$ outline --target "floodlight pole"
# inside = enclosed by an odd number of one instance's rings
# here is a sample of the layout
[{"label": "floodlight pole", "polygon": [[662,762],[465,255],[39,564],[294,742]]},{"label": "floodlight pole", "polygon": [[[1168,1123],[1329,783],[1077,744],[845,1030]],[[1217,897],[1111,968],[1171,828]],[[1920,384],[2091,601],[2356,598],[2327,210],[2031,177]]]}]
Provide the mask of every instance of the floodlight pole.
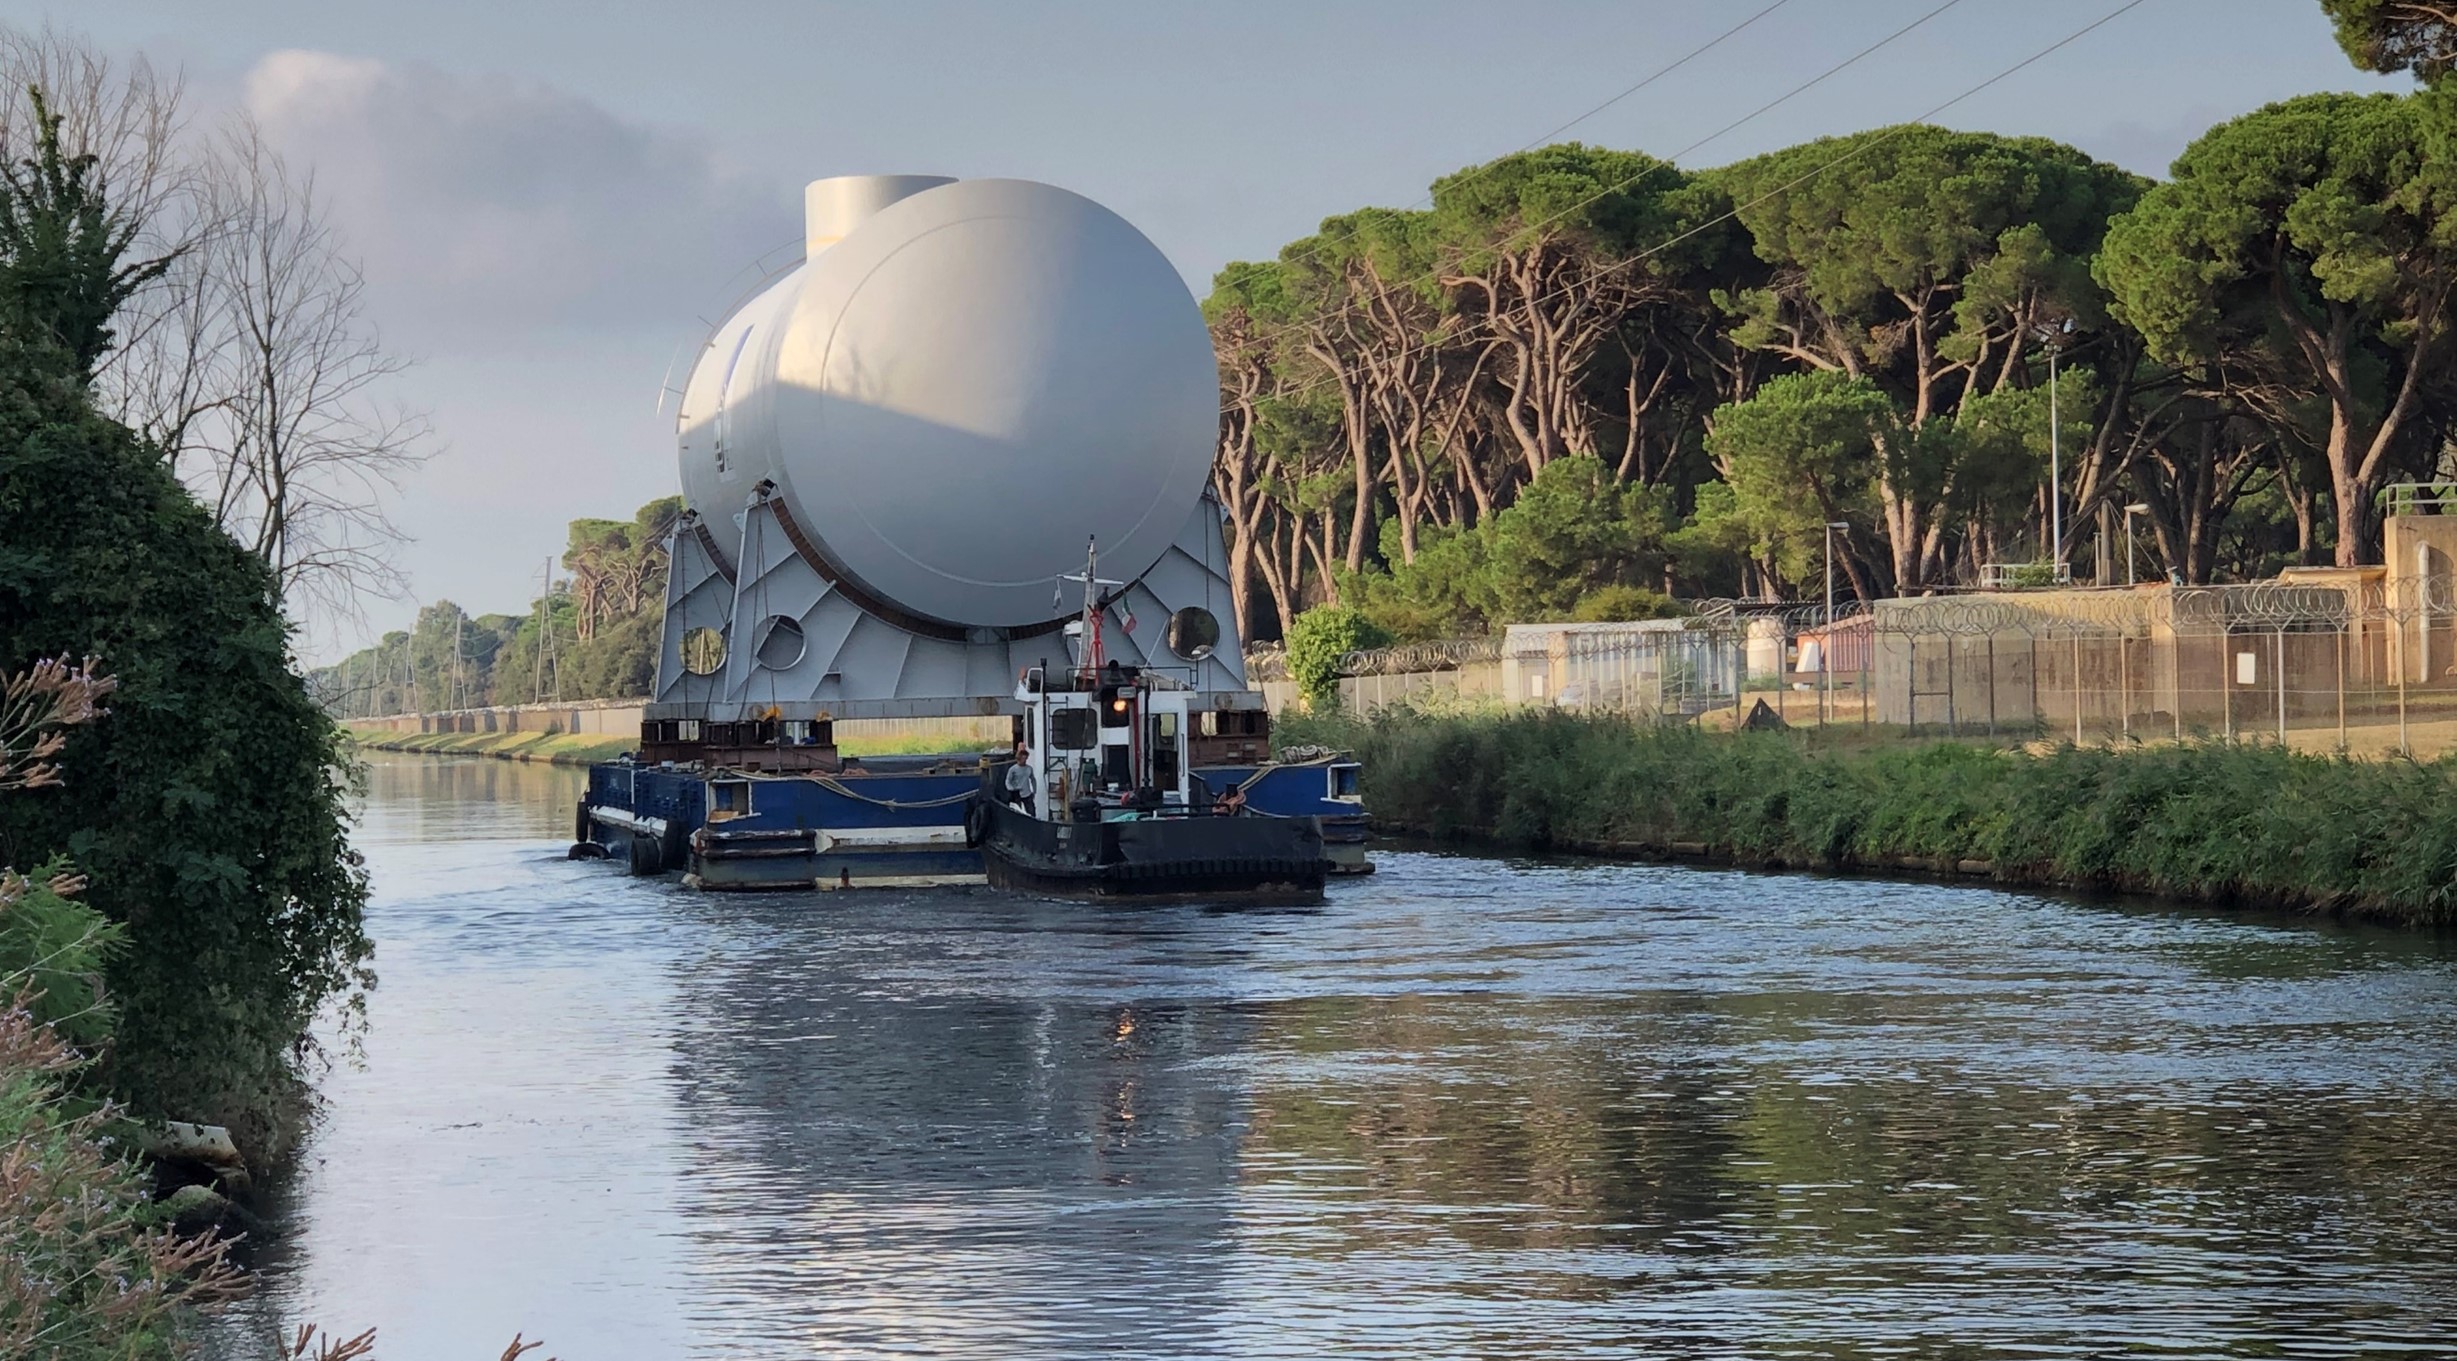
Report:
[{"label": "floodlight pole", "polygon": [[2063,578],[2063,559],[2060,430],[2058,394],[2058,364],[2059,348],[2051,341],[2049,349],[2051,412],[2051,574],[2059,584]]},{"label": "floodlight pole", "polygon": [[2057,326],[2039,325],[2037,333],[2047,349],[2050,377],[2051,437],[2050,510],[2051,526],[2051,574],[2056,584],[2062,584],[2067,578],[2063,568],[2064,550],[2062,527],[2061,450],[2058,372],[2062,342],[2072,331],[2072,321],[2068,317]]},{"label": "floodlight pole", "polygon": [[1827,722],[1831,696],[1832,655],[1835,641],[1834,608],[1834,534],[1837,529],[1848,530],[1848,522],[1825,522],[1824,527],[1824,633],[1820,653],[1820,727]]},{"label": "floodlight pole", "polygon": [[2133,516],[2149,512],[2150,507],[2145,503],[2133,503],[2124,507],[2125,533],[2127,544],[2127,587],[2137,585],[2135,532],[2133,525]]}]

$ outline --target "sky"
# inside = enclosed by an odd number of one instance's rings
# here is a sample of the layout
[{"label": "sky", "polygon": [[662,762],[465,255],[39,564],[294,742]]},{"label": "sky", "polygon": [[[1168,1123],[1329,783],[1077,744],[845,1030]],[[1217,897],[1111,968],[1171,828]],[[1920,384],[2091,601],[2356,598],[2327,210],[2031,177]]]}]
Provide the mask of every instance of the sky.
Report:
[{"label": "sky", "polygon": [[[1199,296],[1226,261],[1268,257],[1328,216],[1368,205],[1415,206],[1433,178],[1530,144],[1764,7],[1770,0],[1299,0],[823,4],[804,0],[419,0],[419,4],[262,0],[0,0],[0,22],[78,33],[104,51],[182,70],[199,121],[243,107],[315,182],[368,278],[370,312],[390,347],[413,361],[394,395],[433,418],[431,457],[407,478],[394,505],[411,597],[367,602],[362,620],[311,619],[301,643],[311,661],[331,660],[443,597],[477,613],[523,611],[573,517],[618,517],[677,488],[668,383],[755,272],[798,251],[801,184],[858,172],[1026,177],[1065,186],[1111,206],[1156,241]],[[1707,167],[1812,138],[1915,119],[2115,9],[2123,0],[1790,0],[1724,43],[1562,135]],[[2351,69],[2313,0],[2145,0],[2118,19],[1934,117],[1947,126],[2049,136],[2153,176],[2209,125],[2298,93],[2404,87]],[[1906,35],[1777,107],[1723,130],[1854,53],[1933,13]]]}]

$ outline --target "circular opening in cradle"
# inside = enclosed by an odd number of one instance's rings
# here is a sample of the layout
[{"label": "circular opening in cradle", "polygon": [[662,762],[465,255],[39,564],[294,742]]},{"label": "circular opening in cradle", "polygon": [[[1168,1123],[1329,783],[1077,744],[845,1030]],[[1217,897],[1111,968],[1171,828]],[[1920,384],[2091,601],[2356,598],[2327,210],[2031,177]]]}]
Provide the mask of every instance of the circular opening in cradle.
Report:
[{"label": "circular opening in cradle", "polygon": [[767,670],[780,671],[788,669],[800,661],[806,652],[807,644],[805,634],[796,620],[785,616],[771,616],[761,624],[755,656],[759,665]]},{"label": "circular opening in cradle", "polygon": [[1197,606],[1189,606],[1175,611],[1169,618],[1166,641],[1170,651],[1187,660],[1199,662],[1212,656],[1220,640],[1220,626],[1216,617],[1207,609]]},{"label": "circular opening in cradle", "polygon": [[694,676],[708,676],[716,674],[724,665],[727,649],[724,635],[714,628],[703,626],[687,630],[680,642],[681,663],[685,671]]}]

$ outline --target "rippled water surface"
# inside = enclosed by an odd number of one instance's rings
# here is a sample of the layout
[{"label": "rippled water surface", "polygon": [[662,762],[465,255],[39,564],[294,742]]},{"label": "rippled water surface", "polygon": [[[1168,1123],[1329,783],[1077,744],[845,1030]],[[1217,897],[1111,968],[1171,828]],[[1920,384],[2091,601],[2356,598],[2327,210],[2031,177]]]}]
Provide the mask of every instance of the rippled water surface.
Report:
[{"label": "rippled water surface", "polygon": [[361,1061],[324,1077],[329,1116],[278,1208],[291,1232],[264,1260],[265,1289],[225,1325],[232,1357],[300,1320],[380,1331],[389,1358],[491,1357],[520,1329],[569,1361],[641,1357],[1388,1356],[1392,1357],[2442,1355],[2457,1349],[2457,954],[2444,939],[1920,885],[1383,852],[1381,873],[1302,913],[1097,908],[973,893],[712,897],[564,860],[577,772],[410,756],[377,764],[361,838],[375,873],[378,968]]}]

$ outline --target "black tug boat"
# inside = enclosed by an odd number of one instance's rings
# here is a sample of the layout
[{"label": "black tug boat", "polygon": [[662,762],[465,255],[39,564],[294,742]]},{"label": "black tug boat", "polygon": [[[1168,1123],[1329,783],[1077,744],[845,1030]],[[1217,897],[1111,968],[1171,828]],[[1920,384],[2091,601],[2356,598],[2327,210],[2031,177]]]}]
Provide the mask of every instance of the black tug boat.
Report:
[{"label": "black tug boat", "polygon": [[989,804],[983,846],[987,881],[998,887],[1071,896],[1107,898],[1236,897],[1278,902],[1312,902],[1321,899],[1327,868],[1320,828],[1309,818],[1164,813],[1147,819],[1047,822],[997,803]]},{"label": "black tug boat", "polygon": [[1209,790],[1185,761],[1190,719],[1200,700],[1189,684],[1157,670],[1103,661],[1100,630],[1104,607],[1094,559],[1087,561],[1083,620],[1067,629],[1078,638],[1080,664],[1064,674],[1031,667],[1021,677],[1016,697],[1027,709],[1014,759],[987,767],[966,822],[967,840],[981,846],[988,882],[1004,888],[1095,898],[1231,898],[1279,902],[1319,901],[1330,867],[1318,818],[1273,816],[1246,809],[1242,788]]}]

